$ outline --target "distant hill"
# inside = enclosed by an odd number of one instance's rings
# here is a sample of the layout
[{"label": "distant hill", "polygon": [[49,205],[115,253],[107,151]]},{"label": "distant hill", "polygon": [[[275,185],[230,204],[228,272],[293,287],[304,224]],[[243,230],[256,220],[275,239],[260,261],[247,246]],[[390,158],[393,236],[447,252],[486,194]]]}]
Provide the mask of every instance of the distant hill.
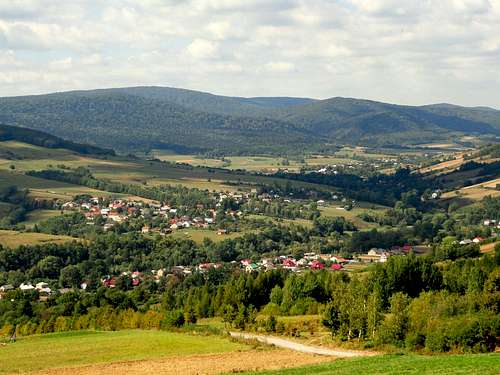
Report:
[{"label": "distant hill", "polygon": [[132,87],[124,88],[66,92],[35,96],[0,98],[0,122],[45,131],[60,137],[126,152],[149,150],[153,148],[161,148],[183,153],[218,151],[226,153],[283,153],[298,152],[305,149],[317,149],[326,144],[340,144],[344,143],[373,146],[402,146],[428,142],[447,141],[465,135],[500,136],[500,111],[484,107],[468,108],[444,104],[425,106],[403,106],[372,101],[346,98],[334,98],[323,100],[303,98],[271,97],[246,98],[221,96],[189,90],[160,87]]},{"label": "distant hill", "polygon": [[55,136],[40,131],[24,128],[0,124],[0,141],[17,141],[43,147],[48,148],[62,148],[82,154],[105,155],[114,155],[114,151],[109,149],[104,149],[94,146],[87,145],[65,140]]}]

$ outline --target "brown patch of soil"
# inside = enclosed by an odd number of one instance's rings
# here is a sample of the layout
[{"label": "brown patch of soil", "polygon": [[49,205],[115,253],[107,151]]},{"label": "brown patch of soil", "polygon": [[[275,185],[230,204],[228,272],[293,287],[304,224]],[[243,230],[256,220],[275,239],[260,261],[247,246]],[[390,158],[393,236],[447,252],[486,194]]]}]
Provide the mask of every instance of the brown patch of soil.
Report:
[{"label": "brown patch of soil", "polygon": [[143,374],[168,375],[181,374],[186,375],[217,374],[230,372],[255,371],[295,367],[328,361],[332,361],[332,357],[300,353],[289,350],[275,349],[271,350],[256,350],[218,354],[172,357],[161,359],[120,362],[105,364],[88,365],[80,367],[73,367],[49,369],[35,373],[39,375],[70,375],[121,374]]}]

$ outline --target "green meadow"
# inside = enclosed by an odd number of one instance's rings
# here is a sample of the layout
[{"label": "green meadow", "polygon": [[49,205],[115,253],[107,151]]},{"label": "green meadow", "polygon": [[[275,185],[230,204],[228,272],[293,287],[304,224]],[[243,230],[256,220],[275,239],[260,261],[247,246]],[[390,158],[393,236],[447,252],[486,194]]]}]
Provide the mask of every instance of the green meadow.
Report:
[{"label": "green meadow", "polygon": [[245,373],[248,374],[271,375],[324,375],[331,374],[340,375],[363,374],[426,374],[430,375],[441,374],[458,374],[471,375],[475,374],[488,375],[496,375],[500,373],[500,353],[490,354],[452,355],[438,355],[434,356],[416,355],[386,355],[371,357],[367,357],[352,359],[339,359],[334,361],[312,366],[270,371]]},{"label": "green meadow", "polygon": [[37,371],[51,368],[88,365],[93,364],[161,358],[172,356],[185,356],[199,354],[222,353],[250,349],[246,345],[229,341],[228,339],[216,336],[198,336],[162,331],[127,330],[114,332],[94,331],[82,331],[29,336],[20,338],[16,342],[0,347],[0,374]]}]

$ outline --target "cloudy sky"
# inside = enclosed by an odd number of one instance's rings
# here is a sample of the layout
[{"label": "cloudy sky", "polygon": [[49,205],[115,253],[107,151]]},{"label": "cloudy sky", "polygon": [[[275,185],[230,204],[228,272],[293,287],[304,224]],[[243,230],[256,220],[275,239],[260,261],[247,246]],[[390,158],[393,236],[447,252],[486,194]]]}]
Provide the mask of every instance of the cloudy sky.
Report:
[{"label": "cloudy sky", "polygon": [[319,98],[346,96],[409,104],[448,102],[465,105],[487,105],[500,108],[500,0],[171,0],[0,0],[0,96],[21,95],[67,90],[140,85],[156,85],[188,88],[227,95],[250,96],[305,96]]}]

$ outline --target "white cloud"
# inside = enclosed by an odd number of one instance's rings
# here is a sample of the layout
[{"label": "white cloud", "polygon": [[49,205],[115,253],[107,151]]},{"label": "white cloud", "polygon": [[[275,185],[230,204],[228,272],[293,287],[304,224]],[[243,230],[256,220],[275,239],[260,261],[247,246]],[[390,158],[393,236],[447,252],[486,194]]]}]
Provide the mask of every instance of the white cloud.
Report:
[{"label": "white cloud", "polygon": [[212,22],[207,25],[207,30],[211,33],[213,37],[220,40],[224,39],[230,35],[231,29],[231,24],[227,21],[219,21],[215,22]]},{"label": "white cloud", "polygon": [[0,1],[0,95],[28,94],[73,89],[149,84],[186,87],[230,95],[287,95],[320,97],[351,96],[414,104],[446,101],[460,104],[500,106],[500,0],[248,0],[78,0],[63,2],[56,0],[25,0],[21,1]]},{"label": "white cloud", "polygon": [[278,62],[270,62],[265,65],[265,69],[270,72],[283,73],[291,72],[295,69],[295,65],[293,63],[280,61]]},{"label": "white cloud", "polygon": [[188,45],[186,49],[189,55],[196,59],[204,59],[211,58],[215,56],[217,51],[217,44],[213,41],[202,39],[196,39]]}]

